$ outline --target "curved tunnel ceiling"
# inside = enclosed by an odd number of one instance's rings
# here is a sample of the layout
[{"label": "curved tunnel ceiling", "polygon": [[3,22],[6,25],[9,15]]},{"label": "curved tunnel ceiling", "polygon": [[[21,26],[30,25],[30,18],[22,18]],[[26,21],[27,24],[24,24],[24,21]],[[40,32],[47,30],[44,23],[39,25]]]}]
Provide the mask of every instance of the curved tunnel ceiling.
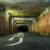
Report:
[{"label": "curved tunnel ceiling", "polygon": [[24,12],[30,12],[39,13],[43,11],[44,9],[50,5],[50,0],[0,0],[0,4],[4,6],[2,7],[6,7],[6,9],[13,9],[20,10]]}]

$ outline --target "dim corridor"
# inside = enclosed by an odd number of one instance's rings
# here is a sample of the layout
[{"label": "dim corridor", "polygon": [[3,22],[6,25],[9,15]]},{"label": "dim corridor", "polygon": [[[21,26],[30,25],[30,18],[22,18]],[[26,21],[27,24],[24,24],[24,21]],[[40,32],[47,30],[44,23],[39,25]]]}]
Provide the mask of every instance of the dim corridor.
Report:
[{"label": "dim corridor", "polygon": [[0,0],[0,50],[50,50],[50,0]]},{"label": "dim corridor", "polygon": [[22,26],[18,27],[18,32],[28,32],[28,27],[26,26]]}]

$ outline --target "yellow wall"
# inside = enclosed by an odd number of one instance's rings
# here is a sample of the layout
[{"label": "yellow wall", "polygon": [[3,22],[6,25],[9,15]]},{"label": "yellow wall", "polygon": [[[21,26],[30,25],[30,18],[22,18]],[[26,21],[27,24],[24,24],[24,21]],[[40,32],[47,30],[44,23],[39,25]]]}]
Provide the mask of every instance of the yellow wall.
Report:
[{"label": "yellow wall", "polygon": [[[50,33],[50,13],[48,14],[43,18],[41,19],[37,22],[37,29],[36,27],[37,32],[42,33],[42,34],[47,33],[47,34]],[[47,21],[48,19],[48,23]]]}]

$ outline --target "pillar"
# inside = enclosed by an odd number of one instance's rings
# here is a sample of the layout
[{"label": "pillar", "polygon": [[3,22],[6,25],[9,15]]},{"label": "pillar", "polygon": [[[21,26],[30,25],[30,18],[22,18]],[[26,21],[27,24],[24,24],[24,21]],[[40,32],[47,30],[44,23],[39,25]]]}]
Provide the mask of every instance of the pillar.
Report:
[{"label": "pillar", "polygon": [[16,23],[14,21],[14,33],[16,33],[16,29],[15,25]]},{"label": "pillar", "polygon": [[28,32],[31,33],[31,23],[28,27]]},{"label": "pillar", "polygon": [[4,26],[5,30],[5,34],[10,34],[9,31],[9,18],[5,17],[5,28]]},{"label": "pillar", "polygon": [[4,17],[2,13],[0,18],[1,18],[0,22],[1,20],[1,26],[0,24],[1,28],[1,33],[4,34]]},{"label": "pillar", "polygon": [[1,32],[1,13],[0,15],[0,34]]}]

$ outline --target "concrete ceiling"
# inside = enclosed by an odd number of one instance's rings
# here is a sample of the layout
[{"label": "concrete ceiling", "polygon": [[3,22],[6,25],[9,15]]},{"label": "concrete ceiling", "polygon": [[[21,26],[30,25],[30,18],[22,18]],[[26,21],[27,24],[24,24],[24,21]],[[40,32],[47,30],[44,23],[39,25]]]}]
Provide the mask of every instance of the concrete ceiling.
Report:
[{"label": "concrete ceiling", "polygon": [[50,5],[50,0],[0,0],[0,5],[2,6],[7,8],[5,9],[14,9],[19,10],[25,12],[30,12],[39,13],[43,11],[44,9]]},{"label": "concrete ceiling", "polygon": [[16,21],[17,24],[22,24],[31,23],[33,21]]},{"label": "concrete ceiling", "polygon": [[13,16],[12,21],[14,20],[14,22],[18,23],[16,24],[21,24],[30,23],[35,20],[33,19],[35,18],[14,18]]},{"label": "concrete ceiling", "polygon": [[12,17],[12,19],[19,21],[31,21],[35,19],[36,18],[18,18]]},{"label": "concrete ceiling", "polygon": [[29,26],[30,24],[31,23],[28,23],[24,24],[18,24],[16,25],[17,27],[22,26]]}]

